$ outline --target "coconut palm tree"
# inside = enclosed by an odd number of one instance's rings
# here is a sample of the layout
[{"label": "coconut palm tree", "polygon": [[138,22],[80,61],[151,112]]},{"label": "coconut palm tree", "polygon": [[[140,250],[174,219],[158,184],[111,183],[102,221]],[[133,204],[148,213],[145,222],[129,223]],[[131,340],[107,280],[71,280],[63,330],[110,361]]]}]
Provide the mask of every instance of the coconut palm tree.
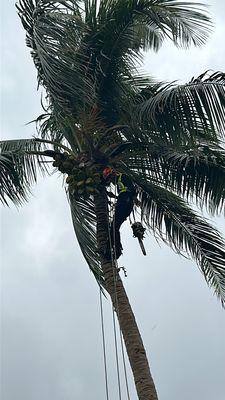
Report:
[{"label": "coconut palm tree", "polygon": [[1,141],[0,197],[4,204],[22,204],[28,197],[32,184],[36,182],[38,173],[46,174],[59,171],[66,178],[65,185],[76,236],[84,256],[100,287],[110,295],[119,322],[133,374],[139,400],[158,399],[142,340],[113,253],[111,259],[105,256],[105,249],[110,240],[109,189],[102,176],[104,168],[108,166],[129,178],[134,185],[137,197],[134,211],[145,227],[158,236],[178,253],[187,254],[195,259],[201,270],[206,281],[225,305],[225,245],[220,233],[192,208],[193,201],[200,211],[204,208],[212,215],[223,212],[225,203],[225,152],[222,141],[225,123],[225,75],[221,72],[205,73],[186,84],[159,82],[140,73],[138,68],[143,59],[143,51],[150,50],[158,51],[165,39],[170,40],[177,46],[200,46],[205,43],[211,28],[211,22],[201,5],[170,0],[20,0],[17,5],[18,12],[26,32],[26,43],[29,48],[37,71],[38,82],[45,90],[44,113],[36,119],[38,136],[32,139]]}]

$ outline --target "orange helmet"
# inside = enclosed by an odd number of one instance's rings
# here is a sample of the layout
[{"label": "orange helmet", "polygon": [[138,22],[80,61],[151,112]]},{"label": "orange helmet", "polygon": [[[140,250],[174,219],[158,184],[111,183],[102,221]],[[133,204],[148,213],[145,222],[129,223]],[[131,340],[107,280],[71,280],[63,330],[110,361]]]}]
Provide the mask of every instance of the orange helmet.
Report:
[{"label": "orange helmet", "polygon": [[114,169],[110,167],[106,167],[103,171],[103,178],[106,180],[110,178],[115,175],[115,171]]}]

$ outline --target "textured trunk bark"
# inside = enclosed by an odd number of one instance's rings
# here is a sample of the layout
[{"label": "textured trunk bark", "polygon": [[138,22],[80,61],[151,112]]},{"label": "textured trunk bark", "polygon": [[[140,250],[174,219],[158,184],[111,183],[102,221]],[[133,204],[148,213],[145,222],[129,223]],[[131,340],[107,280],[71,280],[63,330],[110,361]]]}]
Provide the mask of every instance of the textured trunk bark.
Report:
[{"label": "textured trunk bark", "polygon": [[104,259],[104,249],[106,248],[108,237],[108,214],[107,197],[104,189],[101,193],[95,196],[95,207],[97,219],[97,234],[98,248],[101,255],[101,263],[105,281],[105,288],[109,294],[116,312],[124,340],[134,379],[139,400],[156,400],[158,399],[154,383],[151,374],[146,354],[136,321],[121,279],[117,270],[112,263]]}]

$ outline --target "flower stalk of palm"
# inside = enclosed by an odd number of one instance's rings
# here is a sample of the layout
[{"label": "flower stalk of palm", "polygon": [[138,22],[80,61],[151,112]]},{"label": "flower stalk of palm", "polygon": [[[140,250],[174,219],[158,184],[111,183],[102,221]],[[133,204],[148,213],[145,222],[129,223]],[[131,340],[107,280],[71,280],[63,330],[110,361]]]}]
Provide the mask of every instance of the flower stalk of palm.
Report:
[{"label": "flower stalk of palm", "polygon": [[196,260],[206,280],[224,305],[225,301],[225,245],[220,233],[190,207],[190,203],[194,201],[200,210],[204,207],[212,214],[223,212],[225,202],[225,152],[222,140],[225,126],[225,75],[221,72],[202,75],[185,85],[159,82],[139,74],[137,66],[142,60],[143,50],[158,50],[165,39],[170,39],[178,46],[203,45],[210,33],[211,23],[202,5],[172,0],[20,0],[17,5],[18,12],[27,34],[26,41],[37,69],[39,85],[43,86],[46,92],[45,113],[37,119],[39,137],[33,139],[6,141],[1,142],[0,196],[3,203],[21,203],[27,198],[32,184],[36,181],[38,170],[45,174],[52,167],[45,161],[50,158],[56,171],[60,171],[66,178],[66,186],[76,236],[86,261],[101,287],[109,293],[118,317],[133,374],[139,400],[158,399],[142,340],[118,270],[114,263],[105,258],[104,250],[108,240],[109,216],[107,189],[102,179],[102,170],[108,165],[129,177],[135,186],[138,199],[137,210],[145,227],[171,246],[177,253],[186,253]]}]

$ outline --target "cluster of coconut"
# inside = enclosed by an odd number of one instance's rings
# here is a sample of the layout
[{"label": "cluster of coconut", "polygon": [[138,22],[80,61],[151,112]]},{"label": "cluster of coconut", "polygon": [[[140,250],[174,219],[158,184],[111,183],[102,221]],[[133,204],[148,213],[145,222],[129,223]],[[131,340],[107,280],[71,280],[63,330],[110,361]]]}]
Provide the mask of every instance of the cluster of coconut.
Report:
[{"label": "cluster of coconut", "polygon": [[78,162],[74,155],[73,155],[66,152],[63,153],[57,153],[54,155],[54,159],[53,166],[59,169],[60,172],[69,174],[72,173],[73,169],[78,167]]},{"label": "cluster of coconut", "polygon": [[82,162],[84,161],[73,156],[65,152],[64,153],[56,154],[54,158],[53,166],[58,168],[60,172],[68,174],[66,181],[70,194],[77,198],[83,197],[84,198],[88,198],[95,193],[98,192],[98,188],[102,181],[101,174],[97,165],[85,165],[89,163]]},{"label": "cluster of coconut", "polygon": [[97,172],[97,169],[93,167],[94,168],[88,168],[82,167],[84,168],[78,168],[75,170],[73,170],[73,173],[67,177],[66,181],[68,184],[70,193],[76,197],[74,198],[85,197],[83,198],[88,198],[93,194],[98,192],[98,188],[101,183],[101,176],[99,172]]}]

